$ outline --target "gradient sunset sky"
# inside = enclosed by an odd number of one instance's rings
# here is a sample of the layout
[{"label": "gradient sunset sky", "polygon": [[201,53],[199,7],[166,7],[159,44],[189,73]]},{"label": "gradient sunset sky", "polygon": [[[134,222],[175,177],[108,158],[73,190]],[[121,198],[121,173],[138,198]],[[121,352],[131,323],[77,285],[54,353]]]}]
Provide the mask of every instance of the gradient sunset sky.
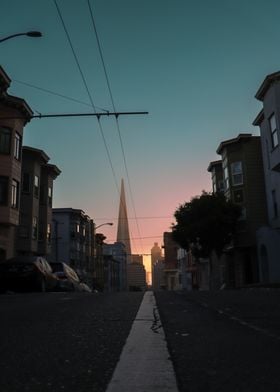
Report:
[{"label": "gradient sunset sky", "polygon": [[[148,254],[154,242],[162,243],[162,233],[170,229],[175,208],[203,190],[211,191],[211,182],[207,169],[209,162],[217,159],[216,150],[221,141],[231,138],[244,131],[259,135],[259,129],[251,125],[261,107],[254,95],[266,75],[280,69],[280,37],[279,26],[280,2],[275,0],[137,0],[96,0],[91,3],[117,111],[148,111],[150,115],[120,117],[119,122],[124,151],[123,155],[115,119],[105,117],[101,121],[113,171],[96,118],[49,119],[33,120],[25,127],[24,144],[44,150],[62,172],[55,182],[53,206],[83,209],[98,225],[107,222],[115,222],[114,226],[103,227],[102,231],[110,244],[116,240],[120,182],[124,177],[133,252]],[[69,112],[74,113],[91,111],[89,99],[53,0],[1,0],[0,33],[2,37],[19,32],[38,30],[43,33],[43,38],[20,37],[1,43],[1,64],[12,80],[9,92],[25,99],[34,111],[44,114]],[[92,25],[87,0],[56,0],[62,15],[95,105],[102,109],[113,110]],[[81,103],[39,90],[48,90],[77,100]],[[130,188],[124,163],[124,155],[127,164]]]}]

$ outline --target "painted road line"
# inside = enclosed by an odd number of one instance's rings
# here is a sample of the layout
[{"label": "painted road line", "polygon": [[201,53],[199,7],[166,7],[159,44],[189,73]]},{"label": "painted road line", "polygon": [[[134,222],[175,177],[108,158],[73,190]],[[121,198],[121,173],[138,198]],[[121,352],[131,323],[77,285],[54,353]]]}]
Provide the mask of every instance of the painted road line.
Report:
[{"label": "painted road line", "polygon": [[175,375],[172,363],[169,358],[169,354],[165,339],[165,335],[159,317],[153,292],[147,291],[144,295],[142,302],[119,360],[110,383],[106,392],[153,392],[157,391],[164,392],[178,392]]}]

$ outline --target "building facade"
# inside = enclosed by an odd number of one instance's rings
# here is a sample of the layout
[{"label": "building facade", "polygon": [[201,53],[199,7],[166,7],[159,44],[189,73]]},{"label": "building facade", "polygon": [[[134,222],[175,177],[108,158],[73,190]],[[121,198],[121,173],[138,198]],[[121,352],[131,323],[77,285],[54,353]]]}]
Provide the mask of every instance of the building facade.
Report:
[{"label": "building facade", "polygon": [[16,229],[19,223],[20,190],[21,184],[22,139],[24,126],[31,119],[33,112],[23,99],[10,95],[6,92],[12,82],[1,66],[0,68],[0,166],[0,262],[15,256],[15,250],[14,245],[16,237]]},{"label": "building facade", "polygon": [[80,209],[64,208],[53,208],[52,212],[53,216],[52,223],[52,247],[51,260],[66,263],[76,270],[81,278],[90,284],[92,283],[94,264],[94,224],[92,219],[86,215],[84,211]]},{"label": "building facade", "polygon": [[144,265],[140,263],[128,263],[127,266],[127,282],[129,291],[136,291],[140,290],[143,291],[145,290],[147,285],[146,282],[146,273]]},{"label": "building facade", "polygon": [[257,233],[258,251],[258,255],[260,271],[260,280],[264,283],[269,283],[280,282],[280,259],[279,261],[280,248],[280,155],[280,72],[276,72],[267,76],[259,88],[255,96],[263,105],[262,109],[252,124],[259,127],[261,136],[264,170],[266,197],[268,216],[268,222],[259,229]]},{"label": "building facade", "polygon": [[[257,248],[256,231],[267,222],[267,217],[261,143],[260,137],[250,134],[240,134],[235,138],[221,142],[216,152],[222,156],[221,162],[217,161],[209,165],[208,170],[212,175],[212,180],[216,179],[216,175],[212,172],[220,173],[220,166],[222,166],[223,178],[223,191],[226,198],[231,200],[236,204],[240,205],[242,213],[238,223],[237,232],[231,244],[224,251],[223,256],[219,259],[213,255],[211,258],[211,284],[212,288],[218,288],[225,284],[229,287],[240,287],[246,285],[255,283],[259,281],[259,270],[257,258]],[[213,182],[213,189],[218,190]]]},{"label": "building facade", "polygon": [[30,147],[24,146],[22,149],[22,180],[20,206],[20,213],[19,224],[17,232],[16,251],[18,255],[41,255],[47,257],[51,252],[51,232],[52,214],[53,192],[53,182],[60,173],[60,170],[54,164],[48,164],[49,158],[44,151]]},{"label": "building facade", "polygon": [[163,238],[164,248],[164,269],[165,285],[165,289],[170,290],[179,290],[182,288],[181,275],[180,271],[178,267],[177,253],[179,248],[178,244],[174,241],[172,236],[172,232],[164,232]]},{"label": "building facade", "polygon": [[[111,287],[115,290],[123,291],[127,289],[127,257],[124,244],[120,242],[116,242],[113,244],[109,244],[103,243],[103,252],[104,256],[109,256],[112,258],[110,259],[107,257],[107,261],[111,261],[111,266],[112,264],[111,270],[115,272],[115,276],[118,276],[118,281],[114,280],[111,281]],[[110,278],[106,281],[110,282]],[[110,288],[110,284],[106,286]]]}]

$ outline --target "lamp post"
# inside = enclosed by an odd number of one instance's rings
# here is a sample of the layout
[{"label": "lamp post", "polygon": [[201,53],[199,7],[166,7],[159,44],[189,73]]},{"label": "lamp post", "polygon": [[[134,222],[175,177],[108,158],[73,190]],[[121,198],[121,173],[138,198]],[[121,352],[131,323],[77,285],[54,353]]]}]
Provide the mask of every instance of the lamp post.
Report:
[{"label": "lamp post", "polygon": [[0,43],[1,43],[7,40],[11,39],[15,37],[22,36],[26,36],[34,38],[41,37],[42,37],[42,33],[38,31],[28,31],[30,32],[19,33],[13,34],[9,36],[5,37],[1,39],[0,38]]},{"label": "lamp post", "polygon": [[102,248],[103,242],[105,238],[102,234],[96,234],[96,229],[106,225],[112,226],[114,224],[111,222],[107,222],[94,227],[93,229],[94,245],[94,252],[93,263],[94,261],[93,270],[93,283],[94,289],[103,290],[104,286],[104,274],[103,253]]},{"label": "lamp post", "polygon": [[112,226],[114,224],[111,222],[106,222],[108,223],[104,223],[99,225],[95,227],[95,232],[96,230],[97,229],[101,227],[101,226],[108,225]]}]

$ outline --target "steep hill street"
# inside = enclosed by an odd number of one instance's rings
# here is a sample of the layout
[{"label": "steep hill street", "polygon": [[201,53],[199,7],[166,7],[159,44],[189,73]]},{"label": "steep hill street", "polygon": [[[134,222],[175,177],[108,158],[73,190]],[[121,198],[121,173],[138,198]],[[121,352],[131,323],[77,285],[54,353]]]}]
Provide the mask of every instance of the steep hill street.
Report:
[{"label": "steep hill street", "polygon": [[[1,322],[0,326],[1,338],[0,363],[1,369],[0,390],[6,392],[30,391],[35,392],[63,391],[96,392],[105,392],[119,363],[122,370],[115,373],[115,384],[120,383],[128,388],[121,375],[127,372],[121,358],[127,358],[130,363],[127,374],[130,373],[129,384],[138,379],[142,367],[155,368],[160,363],[156,347],[150,344],[150,352],[145,345],[149,328],[153,329],[153,333],[161,335],[161,326],[163,326],[171,360],[177,377],[178,390],[181,392],[216,391],[244,392],[257,391],[275,392],[280,390],[279,363],[280,335],[280,289],[256,289],[250,290],[207,292],[155,292],[160,318],[154,326],[152,314],[147,313],[146,306],[153,296],[147,293],[143,301],[143,293],[110,293],[106,294],[74,293],[50,293],[8,294],[0,295]],[[157,367],[154,379],[155,390],[163,390],[162,381],[158,376],[162,370]],[[140,359],[134,369],[133,362],[133,349]],[[143,392],[153,391],[144,387]],[[175,390],[170,388],[166,385],[166,391]],[[136,315],[138,320],[134,329],[135,322]],[[161,385],[160,389],[155,385]]]}]

